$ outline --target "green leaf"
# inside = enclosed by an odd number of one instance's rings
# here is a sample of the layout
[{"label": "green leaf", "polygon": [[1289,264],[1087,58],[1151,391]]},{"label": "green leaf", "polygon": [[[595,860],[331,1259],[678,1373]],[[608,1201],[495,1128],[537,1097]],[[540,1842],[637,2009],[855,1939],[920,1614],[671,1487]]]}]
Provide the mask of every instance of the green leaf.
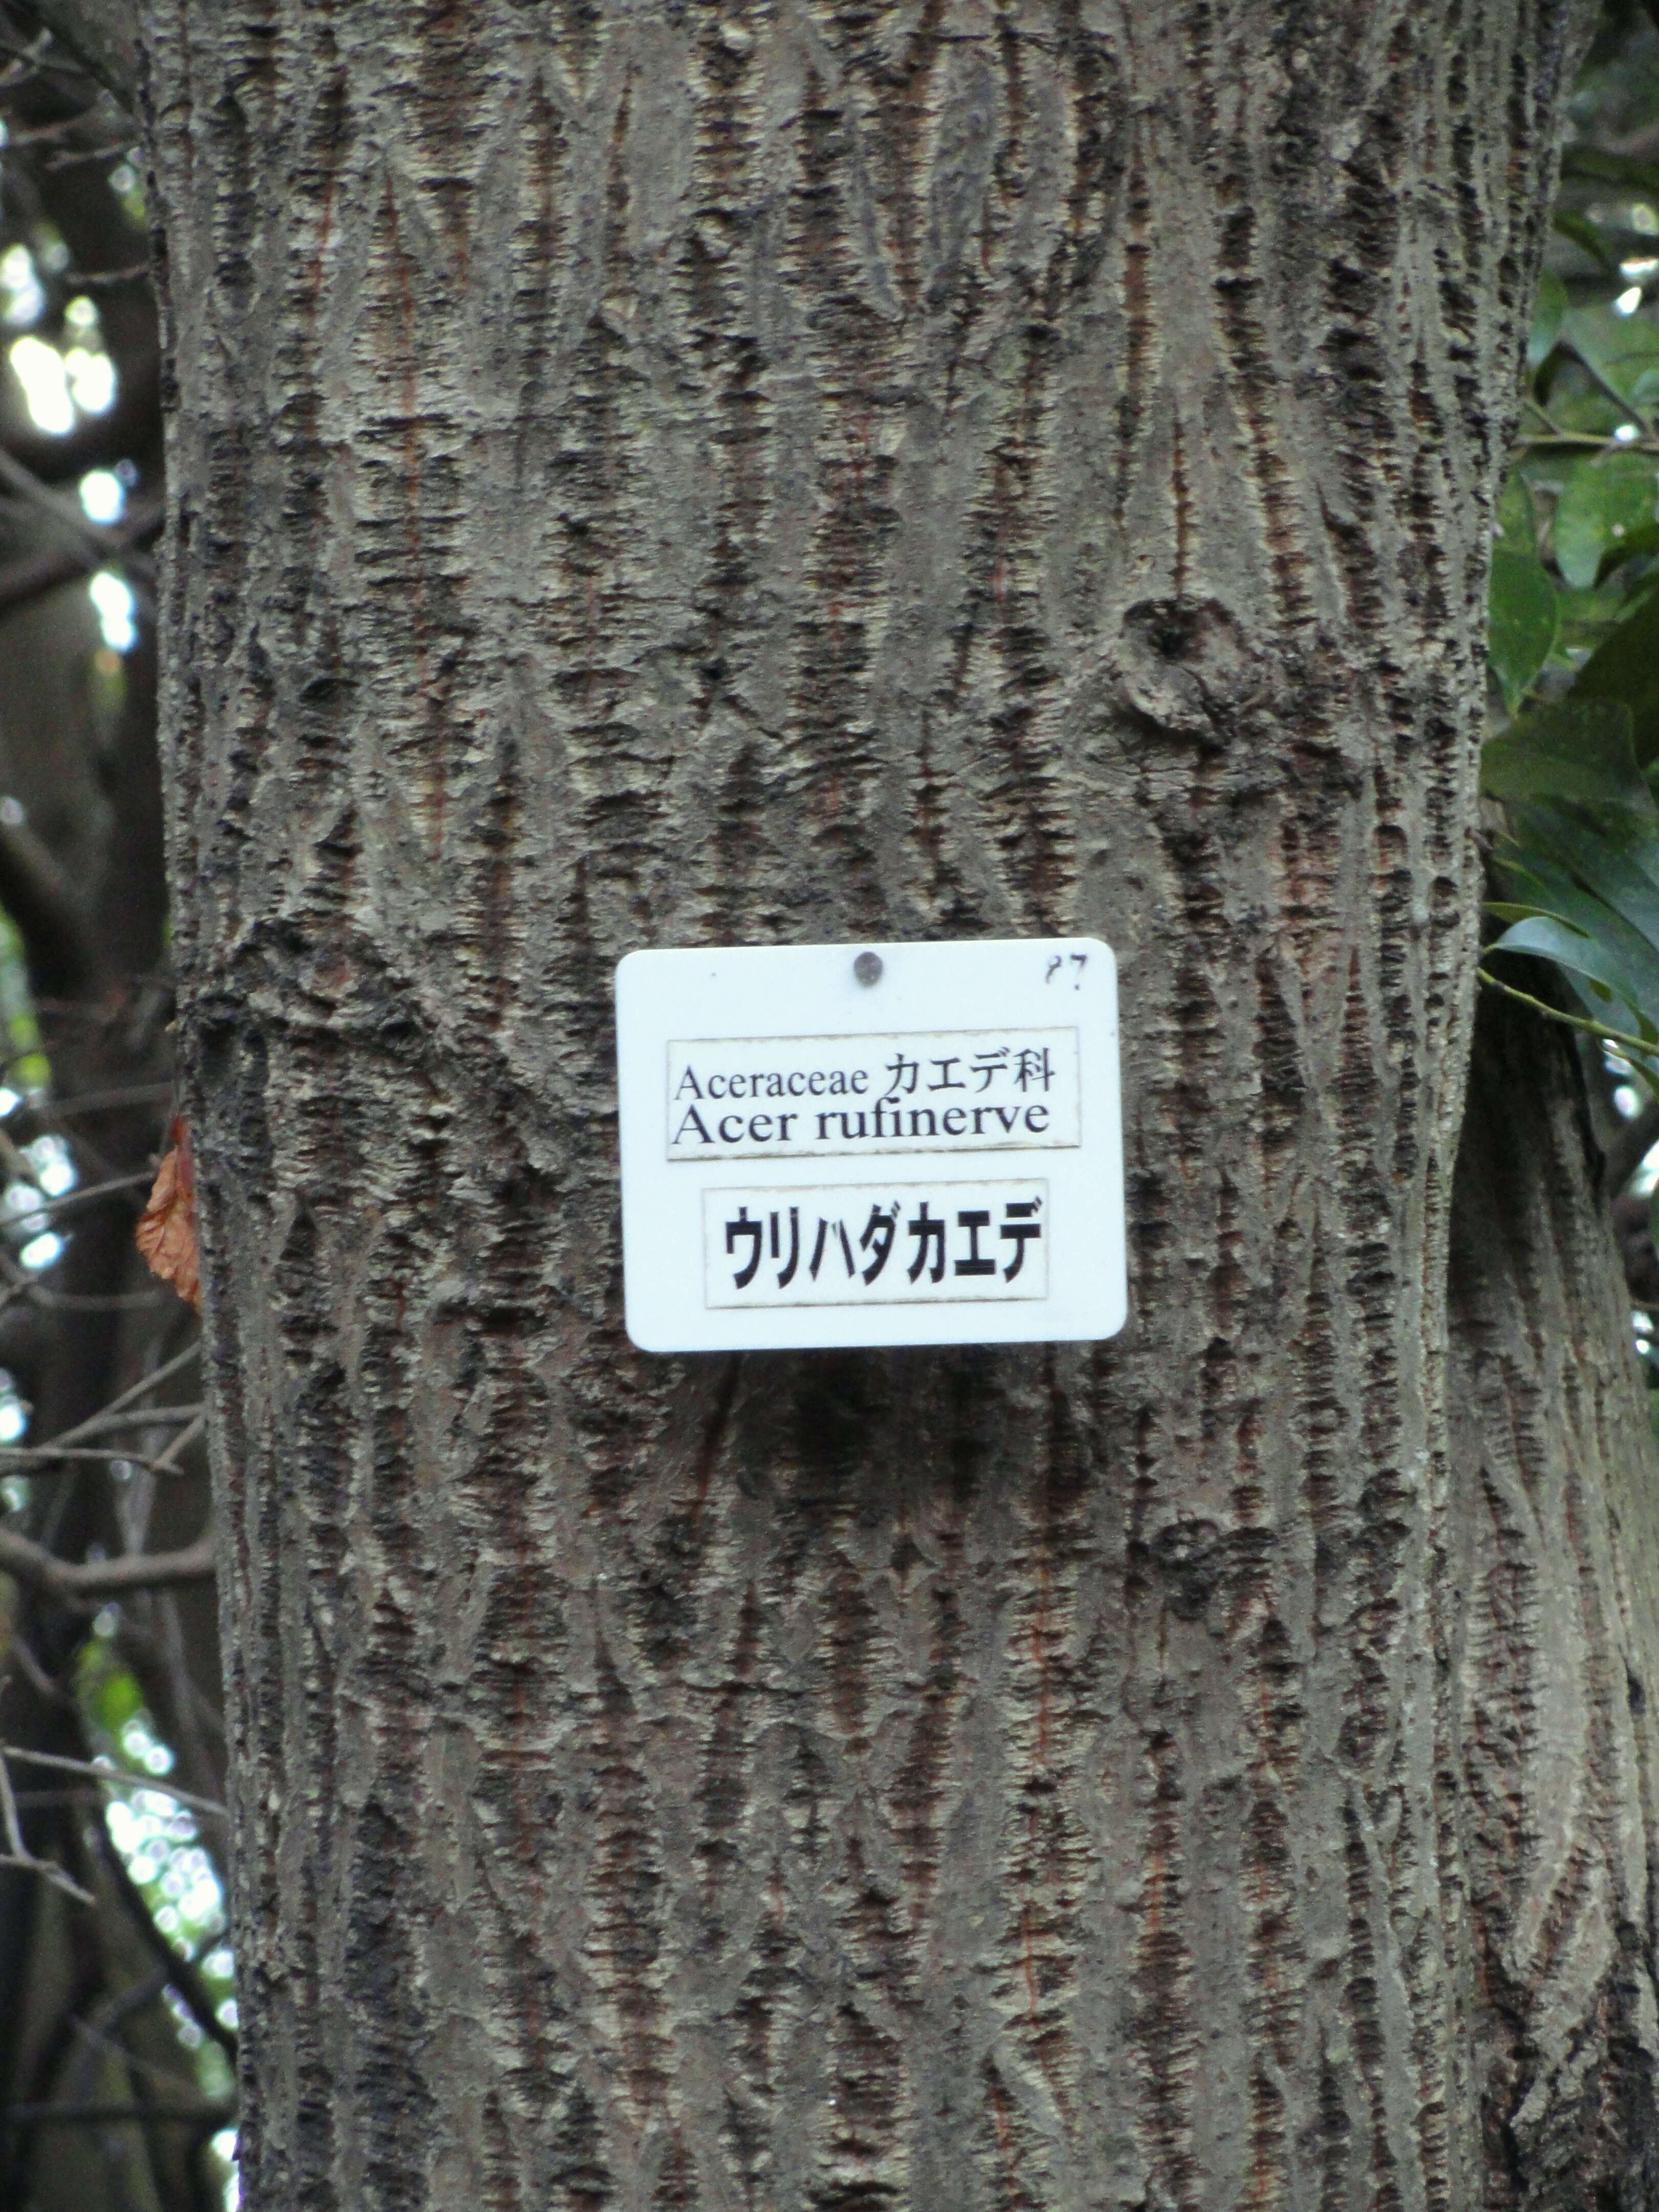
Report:
[{"label": "green leaf", "polygon": [[1659,167],[1624,155],[1606,152],[1588,146],[1576,145],[1565,149],[1562,160],[1562,172],[1565,176],[1625,185],[1636,193],[1652,198],[1659,198]]},{"label": "green leaf", "polygon": [[1561,574],[1571,586],[1587,589],[1595,586],[1604,559],[1620,551],[1622,543],[1636,532],[1659,525],[1659,469],[1651,455],[1617,451],[1576,463],[1567,474],[1553,520],[1553,551]]},{"label": "green leaf", "polygon": [[1559,234],[1567,239],[1605,270],[1613,271],[1618,268],[1619,255],[1616,248],[1603,238],[1599,227],[1585,216],[1570,210],[1557,209],[1553,218],[1553,228]]},{"label": "green leaf", "polygon": [[1534,501],[1529,483],[1518,468],[1510,471],[1501,491],[1496,513],[1495,531],[1499,550],[1511,553],[1535,550],[1537,538]]},{"label": "green leaf", "polygon": [[[1639,822],[1622,814],[1612,815],[1595,826],[1559,808],[1527,809],[1517,836],[1529,858],[1540,854],[1563,870],[1653,948],[1659,947],[1659,876],[1654,870],[1659,857],[1653,820]],[[1575,916],[1582,924],[1592,919],[1606,935],[1606,924],[1578,909]],[[1659,1021],[1659,1000],[1652,1010]]]},{"label": "green leaf", "polygon": [[1629,564],[1611,563],[1598,589],[1583,592],[1563,585],[1558,591],[1558,661],[1566,655],[1565,665],[1574,676],[1619,623],[1632,616],[1643,596],[1659,580],[1651,574],[1636,575]]},{"label": "green leaf", "polygon": [[1565,925],[1596,946],[1609,968],[1618,972],[1609,979],[1632,1006],[1646,1009],[1659,1025],[1659,949],[1641,932],[1570,876],[1556,869],[1540,869],[1534,866],[1516,872],[1517,889],[1529,876],[1541,897],[1533,912],[1521,916],[1523,921],[1542,917]]},{"label": "green leaf", "polygon": [[94,1702],[94,1715],[100,1729],[108,1735],[117,1738],[123,1726],[143,1709],[143,1694],[135,1677],[125,1668],[111,1668],[98,1685]]},{"label": "green leaf", "polygon": [[[1499,852],[1497,868],[1515,896],[1510,907],[1494,906],[1492,910],[1520,921],[1541,914],[1565,921],[1589,935],[1595,935],[1599,919],[1592,904],[1586,908],[1584,892],[1534,848],[1512,841]],[[1573,909],[1582,909],[1583,921]]]},{"label": "green leaf", "polygon": [[1558,591],[1560,626],[1564,637],[1575,629],[1602,631],[1631,611],[1631,596],[1613,569],[1594,591],[1579,591],[1564,585]]},{"label": "green leaf", "polygon": [[1573,687],[1573,702],[1621,703],[1631,711],[1635,757],[1644,767],[1659,756],[1659,590],[1650,588],[1642,594],[1581,669]]},{"label": "green leaf", "polygon": [[1577,809],[1540,805],[1511,809],[1514,835],[1498,855],[1498,872],[1510,890],[1510,900],[1492,908],[1498,919],[1514,922],[1492,948],[1547,957],[1561,969],[1590,1012],[1612,1028],[1659,1043],[1659,858],[1652,819],[1643,820],[1621,807],[1608,808],[1599,822]]},{"label": "green leaf", "polygon": [[1659,395],[1659,326],[1641,313],[1620,316],[1610,303],[1601,302],[1569,309],[1563,320],[1561,337],[1609,390],[1636,409]]},{"label": "green leaf", "polygon": [[1553,915],[1538,915],[1512,926],[1489,949],[1489,957],[1503,951],[1548,959],[1587,990],[1589,1005],[1610,1026],[1626,1030],[1659,1044],[1659,1028],[1640,1013],[1634,1001],[1641,995],[1608,948],[1595,938]]},{"label": "green leaf", "polygon": [[1624,562],[1659,551],[1659,518],[1653,521],[1629,529],[1604,557],[1601,572],[1603,580],[1614,575]]},{"label": "green leaf", "polygon": [[1559,350],[1553,359],[1548,404],[1550,417],[1561,429],[1609,438],[1630,418],[1630,409],[1607,392],[1576,357],[1569,357]]},{"label": "green leaf", "polygon": [[1487,741],[1481,751],[1481,786],[1489,796],[1510,802],[1557,800],[1591,805],[1612,805],[1652,816],[1654,799],[1639,771],[1632,746],[1630,714],[1615,701],[1581,702],[1576,692],[1572,699],[1527,714],[1508,733]]},{"label": "green leaf", "polygon": [[1499,550],[1494,552],[1490,585],[1488,655],[1510,712],[1515,712],[1554,648],[1557,637],[1557,594],[1549,575],[1534,553]]},{"label": "green leaf", "polygon": [[1545,270],[1540,278],[1534,316],[1527,343],[1527,362],[1528,369],[1534,371],[1546,361],[1557,344],[1567,305],[1567,294],[1562,280],[1552,270]]}]

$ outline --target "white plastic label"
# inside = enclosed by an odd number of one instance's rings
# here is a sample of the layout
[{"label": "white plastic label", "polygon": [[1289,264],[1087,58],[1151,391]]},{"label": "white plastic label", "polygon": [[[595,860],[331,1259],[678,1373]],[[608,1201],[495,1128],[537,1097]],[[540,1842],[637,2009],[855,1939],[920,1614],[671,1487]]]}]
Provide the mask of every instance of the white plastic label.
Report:
[{"label": "white plastic label", "polygon": [[619,963],[617,994],[626,1325],[636,1346],[655,1352],[1101,1339],[1122,1327],[1127,1306],[1115,963],[1097,939],[637,951]]}]

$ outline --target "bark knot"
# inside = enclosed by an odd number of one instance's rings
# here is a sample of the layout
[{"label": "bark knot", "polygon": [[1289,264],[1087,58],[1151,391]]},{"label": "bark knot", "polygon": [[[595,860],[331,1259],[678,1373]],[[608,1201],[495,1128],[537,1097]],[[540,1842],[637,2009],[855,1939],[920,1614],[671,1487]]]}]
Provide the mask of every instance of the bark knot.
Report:
[{"label": "bark knot", "polygon": [[1141,600],[1125,613],[1115,658],[1121,691],[1131,713],[1154,734],[1197,739],[1206,747],[1226,745],[1236,733],[1240,715],[1259,693],[1261,684],[1256,656],[1237,617],[1218,599],[1176,598]]}]

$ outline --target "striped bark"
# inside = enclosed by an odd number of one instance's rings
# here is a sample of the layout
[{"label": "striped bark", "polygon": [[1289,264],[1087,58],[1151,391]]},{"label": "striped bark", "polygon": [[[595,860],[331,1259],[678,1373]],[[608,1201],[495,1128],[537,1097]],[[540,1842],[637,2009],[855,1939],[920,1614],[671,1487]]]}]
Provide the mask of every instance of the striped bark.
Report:
[{"label": "striped bark", "polygon": [[[1486,561],[1578,17],[1555,0],[798,0],[630,8],[616,0],[146,0],[147,90],[173,372],[166,734],[185,1061],[203,1196],[235,1782],[249,2208],[853,2211],[1655,2203],[1649,1447],[1564,1062],[1538,1030],[1498,1026],[1453,1200],[1471,1037]],[[1122,962],[1133,1313],[1098,1348],[651,1358],[622,1334],[609,978],[637,945],[1097,933]]]}]

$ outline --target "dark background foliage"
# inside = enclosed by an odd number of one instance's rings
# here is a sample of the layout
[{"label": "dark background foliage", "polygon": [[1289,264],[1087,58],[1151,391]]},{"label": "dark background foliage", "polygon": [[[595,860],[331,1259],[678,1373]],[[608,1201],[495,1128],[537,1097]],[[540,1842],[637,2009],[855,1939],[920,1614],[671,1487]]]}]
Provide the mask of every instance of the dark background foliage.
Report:
[{"label": "dark background foliage", "polygon": [[1659,1419],[1659,1361],[1654,1333],[1659,1285],[1650,1218],[1656,1166],[1647,1158],[1659,1133],[1659,32],[1649,10],[1632,5],[1606,11],[1575,95],[1553,228],[1532,333],[1518,445],[1494,543],[1490,643],[1495,733],[1485,751],[1483,783],[1492,800],[1494,937],[1485,966],[1488,983],[1579,1025],[1592,1114],[1607,1155],[1607,1178],[1635,1301],[1634,1321]]},{"label": "dark background foliage", "polygon": [[210,1562],[195,1545],[208,1516],[191,1312],[137,1261],[132,1237],[170,1109],[165,887],[155,745],[152,551],[161,511],[160,362],[139,162],[130,115],[21,10],[0,18],[0,1010],[7,1036],[0,1084],[0,1637],[6,1647],[0,1714],[0,2203],[45,2212],[155,2212],[222,2204],[231,2174],[234,2015],[220,1859],[222,1755]]}]

